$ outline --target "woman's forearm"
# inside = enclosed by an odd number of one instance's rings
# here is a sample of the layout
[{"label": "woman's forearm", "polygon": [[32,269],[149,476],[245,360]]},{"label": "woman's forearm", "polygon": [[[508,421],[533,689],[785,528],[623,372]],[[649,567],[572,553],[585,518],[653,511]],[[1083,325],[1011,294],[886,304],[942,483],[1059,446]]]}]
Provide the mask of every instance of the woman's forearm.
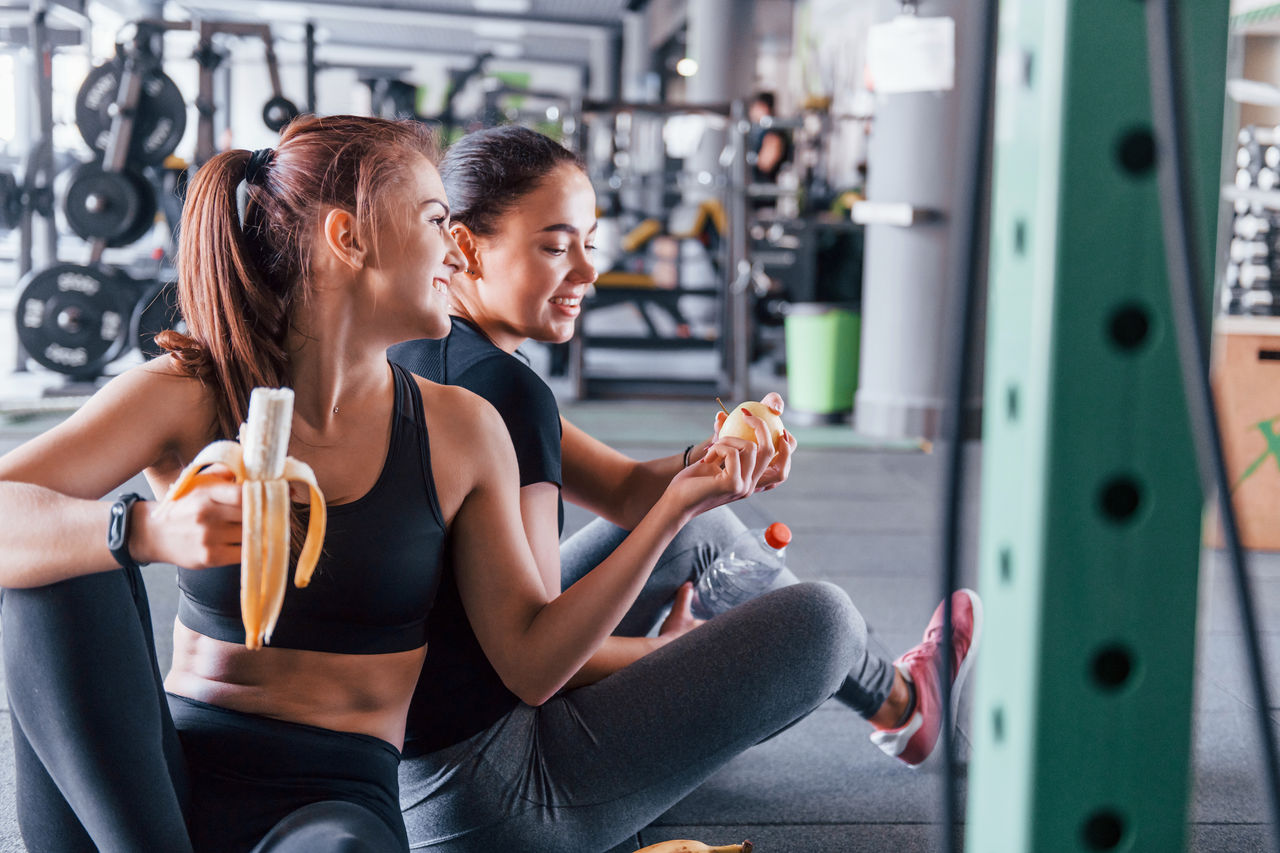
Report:
[{"label": "woman's forearm", "polygon": [[[679,452],[662,458],[639,462],[597,440],[566,419],[562,419],[562,482],[564,498],[627,530],[633,530],[653,508],[675,476],[684,468],[685,451],[683,447]],[[711,441],[705,440],[695,445],[689,453],[689,462],[694,462],[705,453]]]},{"label": "woman's forearm", "polygon": [[627,530],[634,530],[658,502],[670,481],[681,468],[682,455],[637,462],[621,492],[621,500],[618,506],[617,517],[608,519],[613,523]]},{"label": "woman's forearm", "polygon": [[[623,498],[618,519],[608,519],[626,530],[633,530],[654,506],[672,480],[685,466],[685,450],[677,454],[637,463],[623,492]],[[692,464],[705,453],[711,440],[704,440],[688,450],[688,460]]]},{"label": "woman's forearm", "polygon": [[17,482],[2,482],[0,486],[0,518],[5,519],[0,529],[0,586],[16,588],[42,586],[75,577],[118,568],[106,544],[110,507],[107,502],[72,498],[43,487]]},{"label": "woman's forearm", "polygon": [[[525,664],[520,674],[522,685],[507,685],[529,704],[537,704],[553,695],[590,662],[635,601],[655,564],[687,519],[687,512],[672,507],[669,501],[659,500],[621,545],[599,566],[537,612],[521,639]],[[621,660],[611,653],[595,663],[604,665]]]},{"label": "woman's forearm", "polygon": [[570,689],[594,683],[626,667],[670,641],[666,637],[627,637],[609,636],[599,649],[577,673],[571,678],[565,686]]}]

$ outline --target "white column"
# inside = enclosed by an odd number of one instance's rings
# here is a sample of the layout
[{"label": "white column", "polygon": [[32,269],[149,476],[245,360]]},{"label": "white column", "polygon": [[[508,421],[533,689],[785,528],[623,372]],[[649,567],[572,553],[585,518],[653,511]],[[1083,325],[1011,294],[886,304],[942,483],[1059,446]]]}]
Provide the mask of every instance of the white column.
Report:
[{"label": "white column", "polygon": [[754,25],[756,0],[690,0],[688,7],[687,55],[698,63],[698,71],[687,84],[688,100],[693,103],[721,102],[749,96],[754,80],[755,50]]},{"label": "white column", "polygon": [[588,95],[593,99],[608,100],[616,97],[617,58],[614,38],[608,33],[598,31],[589,36],[588,43],[590,78]]},{"label": "white column", "polygon": [[[692,104],[715,104],[748,97],[754,82],[755,50],[754,26],[755,0],[690,0],[688,5],[687,56],[697,62],[697,71],[686,84],[686,101]],[[719,157],[728,138],[724,130],[709,128],[704,134],[696,155],[686,163],[686,170],[713,177],[724,173]],[[691,188],[685,199],[694,202],[716,193]]]},{"label": "white column", "polygon": [[623,13],[622,26],[622,75],[621,86],[622,100],[631,102],[651,101],[649,79],[652,61],[649,43],[650,31],[646,14],[639,12],[628,11]]},{"label": "white column", "polygon": [[869,141],[867,199],[872,202],[903,203],[941,212],[941,221],[910,226],[867,225],[865,246],[859,379],[855,400],[855,429],[865,435],[889,438],[937,438],[946,392],[945,350],[954,333],[950,312],[951,246],[949,242],[952,217],[968,215],[967,200],[955,198],[953,147],[964,112],[975,108],[976,93],[965,89],[978,58],[969,47],[979,30],[975,6],[965,0],[931,0],[920,5],[920,16],[949,16],[956,19],[956,87],[952,91],[877,95],[873,130]]}]

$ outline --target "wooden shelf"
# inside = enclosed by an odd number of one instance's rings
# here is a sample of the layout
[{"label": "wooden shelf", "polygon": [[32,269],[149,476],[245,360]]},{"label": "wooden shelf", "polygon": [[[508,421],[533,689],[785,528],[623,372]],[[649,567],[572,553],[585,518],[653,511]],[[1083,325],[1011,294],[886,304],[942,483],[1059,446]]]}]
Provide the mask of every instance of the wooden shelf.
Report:
[{"label": "wooden shelf", "polygon": [[1253,335],[1262,336],[1271,335],[1280,336],[1280,316],[1255,316],[1233,315],[1219,315],[1214,319],[1213,332],[1217,335]]}]

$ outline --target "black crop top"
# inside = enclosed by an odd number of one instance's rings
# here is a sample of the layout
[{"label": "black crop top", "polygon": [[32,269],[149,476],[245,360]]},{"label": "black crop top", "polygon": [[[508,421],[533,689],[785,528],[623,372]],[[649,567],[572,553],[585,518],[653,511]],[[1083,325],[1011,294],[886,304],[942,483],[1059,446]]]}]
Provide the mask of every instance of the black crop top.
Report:
[{"label": "black crop top", "polygon": [[[528,365],[494,345],[470,322],[454,317],[450,335],[442,340],[426,339],[397,344],[388,351],[389,358],[432,381],[462,386],[485,398],[499,411],[511,436],[519,465],[521,486],[548,481],[561,486],[561,426],[558,409],[552,390]],[[462,606],[451,562],[448,556],[429,630],[429,649],[409,711],[403,753],[407,759],[445,748],[484,730],[521,702],[507,689],[485,655]],[[563,527],[563,504],[561,500],[560,523]]]},{"label": "black crop top", "polygon": [[[393,364],[395,398],[388,453],[379,477],[368,493],[353,502],[329,506],[324,548],[309,587],[297,589],[290,580],[270,646],[351,654],[376,654],[420,649],[427,641],[427,618],[439,584],[446,532],[431,472],[429,442],[418,382],[404,369]],[[178,617],[186,627],[219,640],[244,643],[239,599],[240,566],[230,565],[200,570],[178,569],[179,596]],[[294,511],[307,515],[306,506],[294,504]]]},{"label": "black crop top", "polygon": [[562,432],[557,403],[551,389],[526,363],[496,346],[470,321],[453,316],[450,335],[442,339],[423,339],[396,344],[387,351],[390,360],[431,381],[463,387],[486,399],[503,418],[515,450],[521,487],[545,481],[562,486],[561,455]]}]

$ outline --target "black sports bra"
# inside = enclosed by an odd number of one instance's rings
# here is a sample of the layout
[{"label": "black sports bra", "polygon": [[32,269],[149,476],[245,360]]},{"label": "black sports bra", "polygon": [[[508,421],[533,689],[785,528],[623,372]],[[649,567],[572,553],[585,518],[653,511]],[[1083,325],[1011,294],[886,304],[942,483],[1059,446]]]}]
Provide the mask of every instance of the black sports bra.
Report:
[{"label": "black sports bra", "polygon": [[[270,646],[351,654],[376,654],[420,649],[427,641],[427,618],[439,584],[446,531],[431,472],[429,443],[420,390],[414,377],[393,363],[395,402],[388,453],[378,480],[366,495],[349,503],[329,506],[327,530],[322,555],[308,588],[297,589],[290,580]],[[178,569],[179,596],[178,619],[188,628],[219,640],[244,643],[239,599],[240,566],[230,565],[200,570]],[[295,503],[293,511],[306,514],[306,507]]]}]

